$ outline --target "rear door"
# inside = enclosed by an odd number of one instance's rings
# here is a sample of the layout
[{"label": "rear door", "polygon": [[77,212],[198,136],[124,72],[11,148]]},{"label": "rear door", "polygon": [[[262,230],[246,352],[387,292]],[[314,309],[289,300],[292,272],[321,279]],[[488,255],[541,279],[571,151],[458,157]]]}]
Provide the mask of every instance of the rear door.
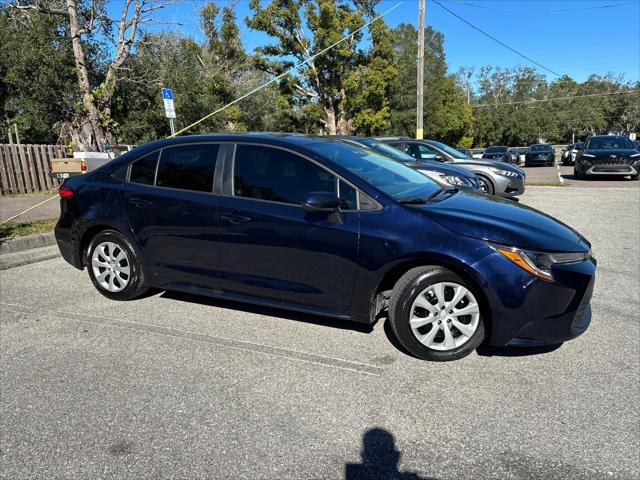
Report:
[{"label": "rear door", "polygon": [[[229,173],[225,167],[224,193],[220,206],[220,251],[223,288],[233,292],[283,301],[288,303],[342,310],[350,306],[356,271],[359,236],[358,192],[355,188],[320,165],[289,150],[261,145],[237,144]],[[313,191],[335,191],[343,201],[340,215],[306,212],[301,205],[304,195]]]},{"label": "rear door", "polygon": [[130,226],[142,253],[146,270],[152,272],[156,285],[187,284],[215,288],[219,283],[217,238],[218,216],[218,196],[213,194],[213,181],[220,145],[213,143],[170,146],[150,154],[132,163],[129,168],[128,179],[122,190],[122,196]]}]

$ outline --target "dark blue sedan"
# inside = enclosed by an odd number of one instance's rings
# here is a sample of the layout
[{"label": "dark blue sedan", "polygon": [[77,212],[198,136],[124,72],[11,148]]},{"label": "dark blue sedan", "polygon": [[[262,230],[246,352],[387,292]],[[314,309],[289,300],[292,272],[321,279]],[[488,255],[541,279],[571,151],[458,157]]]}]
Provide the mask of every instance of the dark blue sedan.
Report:
[{"label": "dark blue sedan", "polygon": [[148,143],[83,176],[68,179],[60,189],[61,215],[54,232],[63,257],[79,270],[86,267],[97,291],[114,300],[131,300],[153,287],[289,309],[370,324],[384,311],[399,342],[414,356],[432,360],[451,360],[466,356],[484,341],[494,345],[534,345],[559,343],[582,334],[590,323],[590,302],[596,265],[588,242],[571,228],[538,211],[500,199],[443,186],[412,169],[369,150],[328,138],[281,134],[190,136]]}]

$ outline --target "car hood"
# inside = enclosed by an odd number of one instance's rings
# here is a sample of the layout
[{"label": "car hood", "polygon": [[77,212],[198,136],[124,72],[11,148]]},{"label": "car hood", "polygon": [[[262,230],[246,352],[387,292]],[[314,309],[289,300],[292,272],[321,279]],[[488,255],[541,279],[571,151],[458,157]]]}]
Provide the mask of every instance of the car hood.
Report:
[{"label": "car hood", "polygon": [[582,236],[570,227],[552,217],[532,208],[506,200],[482,194],[469,193],[461,191],[440,202],[432,203],[417,207],[426,215],[434,221],[458,234],[506,245],[541,251],[576,252],[589,250],[589,244]]},{"label": "car hood", "polygon": [[441,162],[424,160],[417,162],[406,162],[405,164],[415,169],[419,170],[421,169],[435,171],[447,175],[452,175],[462,177],[475,177],[475,174],[466,169],[451,163],[445,164]]}]

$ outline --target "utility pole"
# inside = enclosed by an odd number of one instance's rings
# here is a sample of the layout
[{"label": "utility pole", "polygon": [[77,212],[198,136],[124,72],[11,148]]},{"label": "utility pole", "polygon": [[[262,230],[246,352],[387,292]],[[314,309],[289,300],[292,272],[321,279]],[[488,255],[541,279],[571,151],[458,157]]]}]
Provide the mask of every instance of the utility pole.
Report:
[{"label": "utility pole", "polygon": [[14,123],[15,133],[16,140],[16,144],[20,145],[20,140],[17,123]]},{"label": "utility pole", "polygon": [[12,130],[12,126],[10,121],[7,117],[6,122],[7,122],[8,130],[9,144],[13,144]]},{"label": "utility pole", "polygon": [[423,139],[423,108],[424,86],[424,29],[425,7],[425,0],[419,0],[419,11],[418,34],[418,48],[417,71],[417,101],[416,124],[416,139]]}]

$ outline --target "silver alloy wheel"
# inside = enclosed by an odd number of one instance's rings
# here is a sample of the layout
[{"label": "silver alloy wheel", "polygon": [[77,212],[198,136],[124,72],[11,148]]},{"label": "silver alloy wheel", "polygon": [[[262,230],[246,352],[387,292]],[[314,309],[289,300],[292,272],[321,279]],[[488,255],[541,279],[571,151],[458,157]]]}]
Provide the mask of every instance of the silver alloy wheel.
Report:
[{"label": "silver alloy wheel", "polygon": [[441,351],[448,351],[459,347],[467,342],[477,330],[480,319],[480,309],[477,301],[471,292],[464,286],[453,282],[440,282],[432,285],[423,290],[415,299],[412,305],[409,322],[414,335],[422,344],[431,349]]},{"label": "silver alloy wheel", "polygon": [[130,263],[127,255],[124,249],[114,242],[106,241],[97,245],[93,252],[91,261],[93,273],[97,283],[104,289],[110,292],[118,292],[124,289],[128,285],[130,278]]},{"label": "silver alloy wheel", "polygon": [[479,181],[480,187],[481,192],[485,193],[489,193],[489,186],[486,180],[481,177],[479,177]]}]

